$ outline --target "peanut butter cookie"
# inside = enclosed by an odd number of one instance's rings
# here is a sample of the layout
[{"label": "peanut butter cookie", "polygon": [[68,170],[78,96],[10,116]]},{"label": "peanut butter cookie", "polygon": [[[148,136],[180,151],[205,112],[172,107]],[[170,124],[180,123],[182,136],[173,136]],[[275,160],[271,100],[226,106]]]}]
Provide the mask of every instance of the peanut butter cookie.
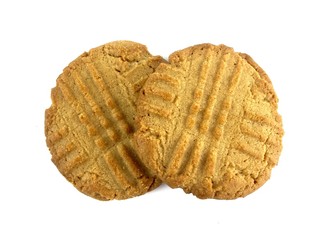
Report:
[{"label": "peanut butter cookie", "polygon": [[52,155],[52,160],[62,174],[80,191],[94,198],[102,200],[125,199],[143,194],[160,185],[160,181],[149,172],[138,156],[132,142],[134,127],[134,118],[136,110],[136,98],[146,79],[164,59],[158,56],[152,56],[143,45],[128,41],[115,41],[93,49],[81,55],[67,66],[58,78],[56,87],[51,90],[52,106],[45,112],[45,132],[47,144]]},{"label": "peanut butter cookie", "polygon": [[186,193],[192,193],[200,198],[233,199],[239,197],[243,197],[257,189],[269,179],[272,168],[277,164],[282,147],[281,139],[283,135],[282,120],[277,111],[277,98],[270,80],[265,73],[248,55],[234,52],[232,48],[221,45],[201,44],[172,53],[169,58],[169,64],[161,63],[155,72],[151,74],[144,85],[137,101],[137,131],[134,135],[134,141],[137,149],[145,165],[152,170],[153,175],[158,177],[173,188],[182,187]]}]

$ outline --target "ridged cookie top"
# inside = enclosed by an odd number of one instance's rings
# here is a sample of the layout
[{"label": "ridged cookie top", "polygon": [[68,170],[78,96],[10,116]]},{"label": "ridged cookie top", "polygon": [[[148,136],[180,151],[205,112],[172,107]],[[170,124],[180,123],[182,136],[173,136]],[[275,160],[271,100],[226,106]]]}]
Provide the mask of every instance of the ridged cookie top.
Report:
[{"label": "ridged cookie top", "polygon": [[282,146],[281,141],[283,133],[281,119],[277,112],[277,99],[270,81],[265,73],[248,55],[235,53],[231,48],[221,45],[201,44],[173,53],[169,58],[170,64],[160,64],[155,73],[151,74],[143,88],[137,102],[138,106],[137,121],[138,130],[134,136],[135,143],[145,164],[164,181],[172,187],[181,187],[187,192],[191,192],[200,198],[214,198],[231,199],[247,195],[259,187],[269,178],[272,167],[277,163]]},{"label": "ridged cookie top", "polygon": [[136,97],[146,79],[163,60],[161,57],[152,57],[144,45],[128,41],[116,41],[93,49],[77,58],[67,66],[57,80],[57,85],[52,91],[52,106],[46,110],[45,131],[48,146],[52,155],[52,160],[62,174],[82,192],[88,195],[101,200],[122,199],[140,195],[159,185],[160,181],[150,175],[148,170],[140,160],[132,143],[132,136],[134,129],[133,123],[136,110]]}]

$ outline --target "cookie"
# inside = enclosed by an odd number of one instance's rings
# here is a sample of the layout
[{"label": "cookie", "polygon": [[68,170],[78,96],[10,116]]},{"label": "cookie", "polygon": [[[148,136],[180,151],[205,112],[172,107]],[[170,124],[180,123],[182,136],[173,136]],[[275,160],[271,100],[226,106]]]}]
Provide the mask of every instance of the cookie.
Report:
[{"label": "cookie", "polygon": [[233,199],[246,196],[264,184],[269,178],[273,167],[277,164],[282,147],[281,139],[283,135],[282,120],[277,111],[277,104],[278,100],[270,80],[266,74],[248,55],[234,52],[232,48],[222,45],[201,44],[172,53],[169,58],[169,64],[161,63],[154,73],[150,75],[143,87],[137,102],[137,116],[136,120],[137,130],[134,136],[134,143],[143,161],[153,174],[173,188],[180,187],[187,193],[192,193],[200,198]]},{"label": "cookie", "polygon": [[56,84],[51,93],[52,105],[45,113],[45,132],[47,145],[52,155],[52,160],[62,175],[72,183],[81,192],[94,198],[102,200],[125,199],[143,194],[160,185],[160,180],[150,174],[148,170],[139,158],[132,141],[134,129],[134,118],[136,110],[136,101],[137,95],[147,78],[163,60],[160,56],[152,56],[143,45],[128,41],[116,41],[101,46],[84,53],[69,64],[58,78]]}]

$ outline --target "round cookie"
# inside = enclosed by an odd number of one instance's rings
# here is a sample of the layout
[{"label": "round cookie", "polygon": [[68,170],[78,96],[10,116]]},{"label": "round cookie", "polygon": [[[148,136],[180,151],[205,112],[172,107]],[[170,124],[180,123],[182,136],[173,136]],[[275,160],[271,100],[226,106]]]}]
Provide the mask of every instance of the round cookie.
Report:
[{"label": "round cookie", "polygon": [[128,41],[117,41],[100,46],[82,54],[67,66],[57,80],[56,86],[51,92],[52,105],[45,113],[45,132],[47,145],[52,155],[52,160],[62,174],[80,191],[94,198],[102,200],[124,199],[144,194],[160,185],[160,180],[151,175],[138,156],[132,142],[134,128],[133,124],[136,110],[136,101],[137,95],[147,78],[163,60],[160,56],[152,56],[144,45]]},{"label": "round cookie", "polygon": [[221,45],[201,44],[172,53],[169,58],[169,64],[160,64],[154,73],[150,75],[143,88],[137,101],[137,130],[134,136],[134,141],[142,159],[152,172],[173,188],[182,187],[186,193],[192,193],[200,198],[233,199],[239,197],[243,197],[257,189],[269,179],[272,169],[277,163],[282,147],[281,141],[283,133],[281,116],[277,113],[277,98],[269,78],[259,66],[247,55],[234,52],[232,48]]}]

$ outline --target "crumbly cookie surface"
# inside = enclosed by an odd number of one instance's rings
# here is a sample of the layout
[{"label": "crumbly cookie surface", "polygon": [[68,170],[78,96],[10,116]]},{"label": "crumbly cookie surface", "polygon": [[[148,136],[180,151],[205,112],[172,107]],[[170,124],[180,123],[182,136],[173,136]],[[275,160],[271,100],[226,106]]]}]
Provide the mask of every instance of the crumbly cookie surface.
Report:
[{"label": "crumbly cookie surface", "polygon": [[157,56],[151,56],[144,45],[128,41],[115,41],[93,49],[81,55],[67,66],[57,80],[56,87],[51,90],[52,105],[45,113],[45,132],[47,144],[52,155],[52,160],[62,174],[80,191],[99,200],[124,199],[140,195],[160,185],[160,180],[151,175],[138,156],[132,142],[132,138],[134,130],[134,120],[136,109],[136,99],[139,92],[149,74],[153,73],[155,69],[163,59]]},{"label": "crumbly cookie surface", "polygon": [[171,54],[169,58],[169,64],[160,64],[155,72],[149,76],[141,92],[137,102],[137,131],[134,135],[134,142],[144,163],[156,175],[172,187],[182,187],[186,193],[192,193],[200,198],[233,199],[239,197],[243,197],[257,189],[269,179],[272,168],[277,164],[282,147],[281,139],[283,134],[282,121],[280,116],[277,112],[277,97],[268,76],[248,55],[234,52],[231,48],[222,45],[200,44]]}]

